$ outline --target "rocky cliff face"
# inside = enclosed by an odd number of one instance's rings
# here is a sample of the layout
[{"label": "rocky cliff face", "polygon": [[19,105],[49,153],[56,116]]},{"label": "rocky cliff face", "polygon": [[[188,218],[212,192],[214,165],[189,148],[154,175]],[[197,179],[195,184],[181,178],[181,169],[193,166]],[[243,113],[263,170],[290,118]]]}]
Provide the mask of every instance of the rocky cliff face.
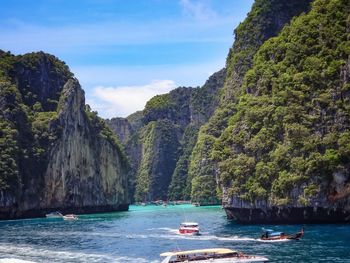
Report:
[{"label": "rocky cliff face", "polygon": [[[267,41],[261,46],[255,57],[252,69],[246,73],[242,86],[240,100],[235,107],[236,111],[230,118],[228,127],[216,142],[216,153],[214,158],[218,163],[218,173],[223,192],[223,200],[228,216],[246,223],[281,223],[350,222],[350,194],[349,190],[350,170],[350,115],[349,70],[349,17],[350,5],[348,1],[334,0],[318,0],[313,2],[311,11],[293,20],[290,25],[284,28],[278,36]],[[221,148],[227,149],[224,153]]]},{"label": "rocky cliff face", "polygon": [[242,93],[242,86],[244,77],[253,65],[253,59],[260,46],[268,39],[275,36],[280,32],[282,28],[290,22],[292,18],[308,11],[311,0],[284,1],[276,0],[272,1],[262,0],[256,0],[246,19],[235,30],[235,41],[229,52],[226,63],[227,75],[219,104],[213,115],[207,123],[201,127],[198,138],[191,156],[189,172],[189,176],[192,184],[191,189],[191,194],[192,200],[202,203],[219,203],[222,195],[221,189],[217,187],[220,177],[220,171],[217,160],[213,157],[223,151],[231,150],[226,146],[218,151],[215,148],[216,142],[220,137],[229,124],[229,120],[233,114],[237,111],[236,107]]},{"label": "rocky cliff face", "polygon": [[208,120],[215,109],[218,102],[218,90],[223,87],[226,72],[224,68],[210,77],[203,87],[199,88],[189,88],[181,87],[172,91],[168,94],[156,96],[149,101],[143,111],[139,113],[131,115],[126,119],[114,118],[108,121],[108,123],[115,133],[125,139],[125,134],[129,134],[125,144],[126,151],[131,161],[134,172],[134,178],[131,183],[133,189],[135,189],[135,197],[137,201],[148,201],[160,199],[166,200],[168,199],[177,200],[190,198],[190,189],[188,186],[188,159],[190,155],[196,139],[199,127]]},{"label": "rocky cliff face", "polygon": [[84,213],[127,209],[129,200],[128,193],[128,164],[119,143],[105,123],[85,106],[84,93],[78,82],[65,64],[54,57],[43,53],[33,53],[22,56],[15,56],[1,51],[0,62],[1,73],[0,108],[0,123],[1,127],[0,138],[0,219],[37,216],[42,216],[49,210],[60,210],[64,212]]},{"label": "rocky cliff face", "polygon": [[132,127],[132,126],[129,121],[125,118],[120,118],[116,117],[118,118],[107,119],[106,122],[111,129],[117,136],[121,141],[124,145],[129,140],[131,136],[134,132],[134,130]]}]

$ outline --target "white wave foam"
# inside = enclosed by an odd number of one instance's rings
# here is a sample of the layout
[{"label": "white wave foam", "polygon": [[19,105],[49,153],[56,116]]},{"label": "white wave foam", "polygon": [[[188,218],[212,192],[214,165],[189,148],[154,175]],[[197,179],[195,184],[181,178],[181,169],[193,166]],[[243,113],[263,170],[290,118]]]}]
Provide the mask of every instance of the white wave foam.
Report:
[{"label": "white wave foam", "polygon": [[255,240],[259,242],[274,243],[283,242],[287,242],[291,241],[290,239],[286,239],[274,240],[265,240],[257,239]]},{"label": "white wave foam", "polygon": [[176,229],[163,227],[161,228],[154,228],[146,229],[152,231],[157,230],[164,231],[168,232],[172,234],[177,234],[175,235],[165,235],[159,234],[161,235],[157,235],[151,234],[144,238],[146,238],[150,237],[151,238],[158,238],[175,239],[179,239],[200,240],[209,240],[230,241],[255,241],[257,240],[253,238],[243,237],[234,236],[232,237],[220,237],[212,235],[207,235],[210,233],[208,232],[203,232],[202,231],[200,235],[184,234],[180,234],[178,230],[179,229]]},{"label": "white wave foam", "polygon": [[35,263],[34,261],[20,260],[22,259],[12,258],[0,258],[0,263]]},{"label": "white wave foam", "polygon": [[[21,258],[28,258],[41,261],[42,262],[50,262],[48,261],[57,262],[93,262],[107,262],[122,263],[126,262],[135,263],[150,263],[150,261],[146,259],[142,258],[134,258],[123,256],[116,256],[101,254],[91,253],[87,253],[71,251],[61,251],[42,248],[31,246],[17,245],[0,243],[0,254],[4,255],[7,257],[15,255]],[[31,263],[35,261],[28,261],[12,258],[4,258],[2,262],[0,258],[0,263]],[[158,262],[157,260],[152,262]]]},{"label": "white wave foam", "polygon": [[203,235],[179,234],[178,229],[166,228],[150,228],[149,231],[156,230],[163,230],[163,233],[158,234],[154,233],[148,234],[126,234],[120,233],[92,232],[88,233],[84,232],[74,232],[74,236],[78,236],[83,235],[86,237],[88,235],[102,237],[120,238],[135,239],[141,239],[156,238],[154,239],[160,238],[174,240],[184,239],[191,240],[200,240],[204,241],[208,240],[231,241],[259,241],[258,239],[246,237],[231,236],[225,237],[220,237],[213,235],[201,234]]}]

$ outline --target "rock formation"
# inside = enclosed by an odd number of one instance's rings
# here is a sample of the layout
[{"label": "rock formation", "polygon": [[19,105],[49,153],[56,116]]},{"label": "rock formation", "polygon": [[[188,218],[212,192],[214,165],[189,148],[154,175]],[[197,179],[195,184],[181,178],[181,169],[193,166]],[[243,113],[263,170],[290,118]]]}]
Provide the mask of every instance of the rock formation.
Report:
[{"label": "rock formation", "polygon": [[220,179],[220,170],[218,166],[218,161],[213,157],[223,151],[229,151],[229,147],[223,146],[225,149],[214,149],[217,140],[224,135],[224,130],[228,127],[230,117],[237,111],[236,106],[241,94],[243,81],[244,77],[253,64],[253,58],[261,45],[267,40],[277,35],[284,26],[288,24],[293,17],[309,10],[309,5],[312,0],[296,0],[298,1],[276,0],[271,1],[263,0],[256,0],[246,19],[235,29],[235,40],[232,47],[229,52],[226,63],[227,75],[219,104],[213,115],[207,123],[201,127],[197,141],[191,156],[189,173],[193,183],[192,188],[192,199],[201,203],[210,203],[216,199],[221,198],[222,194],[222,188],[217,186]]},{"label": "rock formation", "polygon": [[228,126],[215,142],[213,158],[217,164],[217,177],[222,188],[223,202],[228,216],[244,223],[299,223],[350,222],[350,162],[350,102],[348,66],[349,54],[349,17],[350,5],[349,1],[327,0],[317,0],[312,3],[311,11],[292,20],[290,25],[284,27],[277,37],[267,40],[257,51],[251,69],[246,73],[239,92],[239,100],[235,103],[233,112],[229,117]]},{"label": "rock formation", "polygon": [[167,94],[156,96],[149,101],[143,111],[132,115],[125,119],[119,118],[114,118],[107,121],[112,130],[123,139],[127,153],[132,163],[134,178],[131,185],[135,192],[135,199],[138,201],[151,201],[159,199],[168,200],[175,200],[190,199],[191,189],[188,176],[188,162],[193,147],[196,140],[199,127],[207,121],[215,109],[218,102],[219,95],[219,91],[223,86],[226,71],[223,69],[212,75],[202,87],[194,88],[190,88],[180,87]]},{"label": "rock formation", "polygon": [[43,216],[47,211],[58,210],[64,212],[85,213],[107,211],[124,210],[128,208],[129,199],[128,194],[128,178],[129,166],[119,142],[103,121],[85,105],[84,93],[78,82],[65,64],[52,56],[41,52],[28,54],[21,56],[15,56],[1,51],[0,56],[0,123],[1,127],[0,140],[0,218],[4,219],[37,216]]}]

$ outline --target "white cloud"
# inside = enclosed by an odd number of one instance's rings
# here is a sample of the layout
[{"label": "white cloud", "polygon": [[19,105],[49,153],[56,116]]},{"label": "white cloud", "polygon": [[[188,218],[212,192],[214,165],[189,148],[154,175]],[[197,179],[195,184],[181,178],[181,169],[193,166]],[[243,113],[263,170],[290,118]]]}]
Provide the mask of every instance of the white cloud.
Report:
[{"label": "white cloud", "polygon": [[137,86],[106,87],[102,86],[96,87],[93,91],[93,96],[87,98],[87,102],[93,110],[97,110],[104,118],[119,117],[125,117],[139,110],[143,109],[147,101],[156,95],[161,94],[167,93],[176,87],[175,81],[170,80],[154,80],[150,83],[145,85]]},{"label": "white cloud", "polygon": [[218,71],[225,66],[225,58],[223,57],[219,59],[202,63],[196,63],[169,65],[105,65],[93,66],[85,65],[83,66],[79,65],[70,67],[72,71],[79,80],[83,88],[89,93],[91,88],[98,86],[139,86],[145,83],[149,83],[153,80],[160,79],[169,79],[174,81],[180,86],[202,86],[211,74],[210,73]]},{"label": "white cloud", "polygon": [[218,16],[216,12],[202,1],[201,2],[197,1],[185,0],[181,0],[180,2],[183,12],[185,15],[195,19],[203,21],[204,20],[209,20],[218,19]]}]

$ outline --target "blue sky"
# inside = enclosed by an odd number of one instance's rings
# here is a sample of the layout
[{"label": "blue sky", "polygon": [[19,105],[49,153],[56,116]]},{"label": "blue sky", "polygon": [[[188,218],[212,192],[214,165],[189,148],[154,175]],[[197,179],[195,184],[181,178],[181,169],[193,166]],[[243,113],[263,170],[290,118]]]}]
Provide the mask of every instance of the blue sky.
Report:
[{"label": "blue sky", "polygon": [[0,48],[18,54],[41,50],[55,55],[66,62],[80,82],[86,93],[86,99],[93,109],[98,111],[100,116],[107,118],[118,116],[126,116],[137,110],[142,110],[147,100],[157,94],[165,93],[178,86],[201,86],[210,75],[224,66],[226,57],[234,38],[233,29],[245,18],[254,0],[83,0],[27,0],[2,1],[0,16]]}]

